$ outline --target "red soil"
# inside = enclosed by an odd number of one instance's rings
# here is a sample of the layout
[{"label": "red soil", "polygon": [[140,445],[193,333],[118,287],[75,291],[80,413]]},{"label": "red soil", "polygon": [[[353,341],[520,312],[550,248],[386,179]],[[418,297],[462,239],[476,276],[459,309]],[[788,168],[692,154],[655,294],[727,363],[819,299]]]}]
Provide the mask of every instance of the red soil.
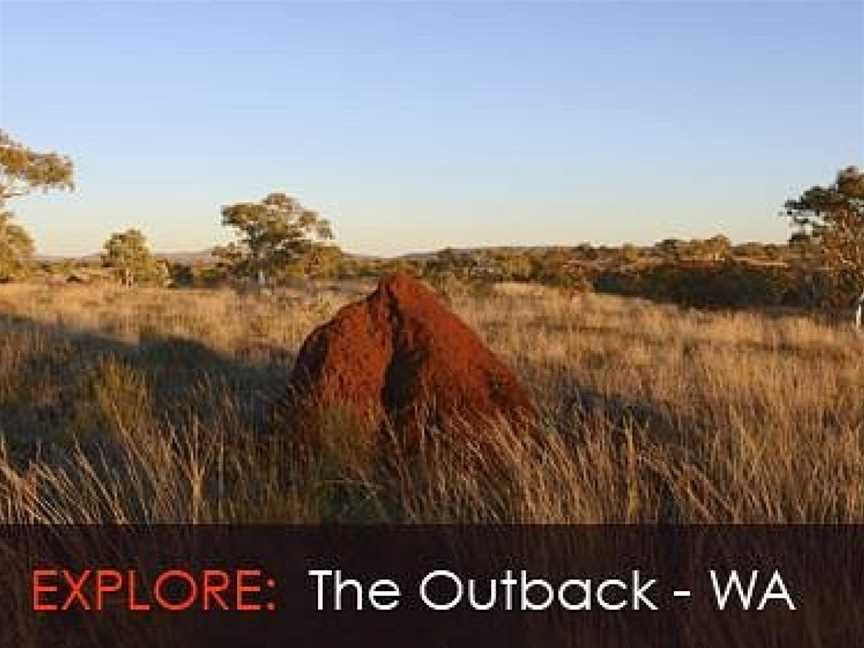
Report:
[{"label": "red soil", "polygon": [[447,308],[434,293],[418,280],[403,272],[383,278],[375,291],[364,300],[343,307],[332,320],[313,331],[303,344],[291,379],[297,402],[304,409],[337,407],[378,428],[388,419],[399,428],[414,427],[422,419],[446,428],[455,415],[474,426],[487,419],[501,416],[516,423],[533,411],[529,397],[512,372],[489,350],[476,333]]}]

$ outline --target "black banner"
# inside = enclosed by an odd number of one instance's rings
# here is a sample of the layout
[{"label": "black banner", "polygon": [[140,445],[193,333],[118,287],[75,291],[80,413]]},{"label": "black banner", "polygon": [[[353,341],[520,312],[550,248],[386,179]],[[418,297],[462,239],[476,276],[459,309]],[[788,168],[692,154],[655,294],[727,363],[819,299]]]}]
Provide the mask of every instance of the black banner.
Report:
[{"label": "black banner", "polygon": [[222,526],[104,527],[16,527],[0,528],[0,640],[3,646],[437,646],[831,646],[864,644],[864,620],[859,594],[864,575],[864,527],[685,527],[599,526],[234,527]]}]

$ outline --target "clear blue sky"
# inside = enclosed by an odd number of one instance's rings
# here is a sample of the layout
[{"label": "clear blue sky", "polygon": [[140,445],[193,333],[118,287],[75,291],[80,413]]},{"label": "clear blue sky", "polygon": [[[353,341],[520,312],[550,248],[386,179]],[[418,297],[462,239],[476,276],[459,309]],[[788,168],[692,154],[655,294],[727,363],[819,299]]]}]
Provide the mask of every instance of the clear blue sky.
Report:
[{"label": "clear blue sky", "polygon": [[31,146],[70,153],[78,167],[75,194],[28,197],[14,203],[19,219],[32,231],[43,254],[96,252],[109,233],[132,225],[142,228],[158,250],[199,250],[227,238],[219,223],[219,206],[284,190],[333,219],[340,245],[351,251],[390,254],[452,245],[650,242],[668,236],[694,237],[724,232],[736,240],[783,240],[788,233],[777,212],[784,199],[810,184],[830,181],[838,167],[864,161],[864,4],[858,2],[477,4],[101,3],[11,3],[0,0],[0,126]]}]

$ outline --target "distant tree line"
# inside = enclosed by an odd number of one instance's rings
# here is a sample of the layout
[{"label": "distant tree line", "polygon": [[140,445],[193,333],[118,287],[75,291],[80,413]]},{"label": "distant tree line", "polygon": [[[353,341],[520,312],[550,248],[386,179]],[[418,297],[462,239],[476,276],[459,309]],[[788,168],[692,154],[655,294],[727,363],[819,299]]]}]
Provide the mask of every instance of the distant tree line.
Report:
[{"label": "distant tree line", "polygon": [[[213,250],[216,263],[194,265],[156,259],[142,230],[135,228],[113,233],[105,243],[101,263],[128,285],[139,283],[186,285],[215,285],[232,281],[274,286],[296,277],[347,278],[371,277],[395,270],[410,270],[448,292],[458,285],[475,285],[501,281],[532,282],[553,286],[569,292],[593,290],[639,296],[697,306],[855,306],[858,326],[864,318],[864,173],[855,166],[840,170],[831,184],[813,186],[785,203],[783,213],[794,229],[786,245],[751,242],[735,245],[723,234],[701,239],[668,238],[651,245],[593,246],[587,243],[571,246],[461,250],[449,248],[434,254],[378,260],[345,254],[334,244],[331,222],[286,193],[271,193],[258,202],[241,202],[221,207],[221,223],[234,233],[234,241]],[[36,191],[73,190],[74,165],[68,155],[34,151],[0,130],[0,282],[23,275],[31,267],[35,243],[8,207],[9,201]]]}]

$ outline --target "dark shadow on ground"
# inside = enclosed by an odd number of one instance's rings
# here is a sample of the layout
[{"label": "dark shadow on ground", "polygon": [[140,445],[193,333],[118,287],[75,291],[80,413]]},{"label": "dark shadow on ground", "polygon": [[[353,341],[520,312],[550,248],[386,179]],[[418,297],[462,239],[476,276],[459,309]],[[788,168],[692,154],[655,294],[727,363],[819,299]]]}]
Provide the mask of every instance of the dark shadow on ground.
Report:
[{"label": "dark shadow on ground", "polygon": [[[97,386],[113,379],[105,364],[122,367],[114,384],[123,393],[136,376],[143,378],[152,415],[163,425],[181,429],[194,417],[204,429],[230,409],[235,427],[264,432],[270,424],[272,405],[285,391],[295,358],[287,349],[259,348],[233,358],[196,341],[178,337],[149,335],[134,345],[94,331],[38,322],[19,316],[0,312],[0,433],[15,444],[31,445],[51,441],[69,441],[80,433],[85,441],[99,435],[98,417],[88,416],[88,408],[98,406]],[[133,395],[118,393],[119,405],[133,410],[138,402]]]},{"label": "dark shadow on ground", "polygon": [[692,404],[686,412],[674,404],[638,395],[621,393],[605,393],[582,381],[577,372],[558,367],[538,364],[524,355],[518,361],[525,374],[538,384],[549,385],[542,394],[535,390],[533,395],[546,427],[552,426],[558,434],[578,444],[599,433],[616,445],[626,445],[634,439],[671,453],[692,445],[696,439],[709,438],[729,431],[729,421],[719,420],[709,404]]}]

